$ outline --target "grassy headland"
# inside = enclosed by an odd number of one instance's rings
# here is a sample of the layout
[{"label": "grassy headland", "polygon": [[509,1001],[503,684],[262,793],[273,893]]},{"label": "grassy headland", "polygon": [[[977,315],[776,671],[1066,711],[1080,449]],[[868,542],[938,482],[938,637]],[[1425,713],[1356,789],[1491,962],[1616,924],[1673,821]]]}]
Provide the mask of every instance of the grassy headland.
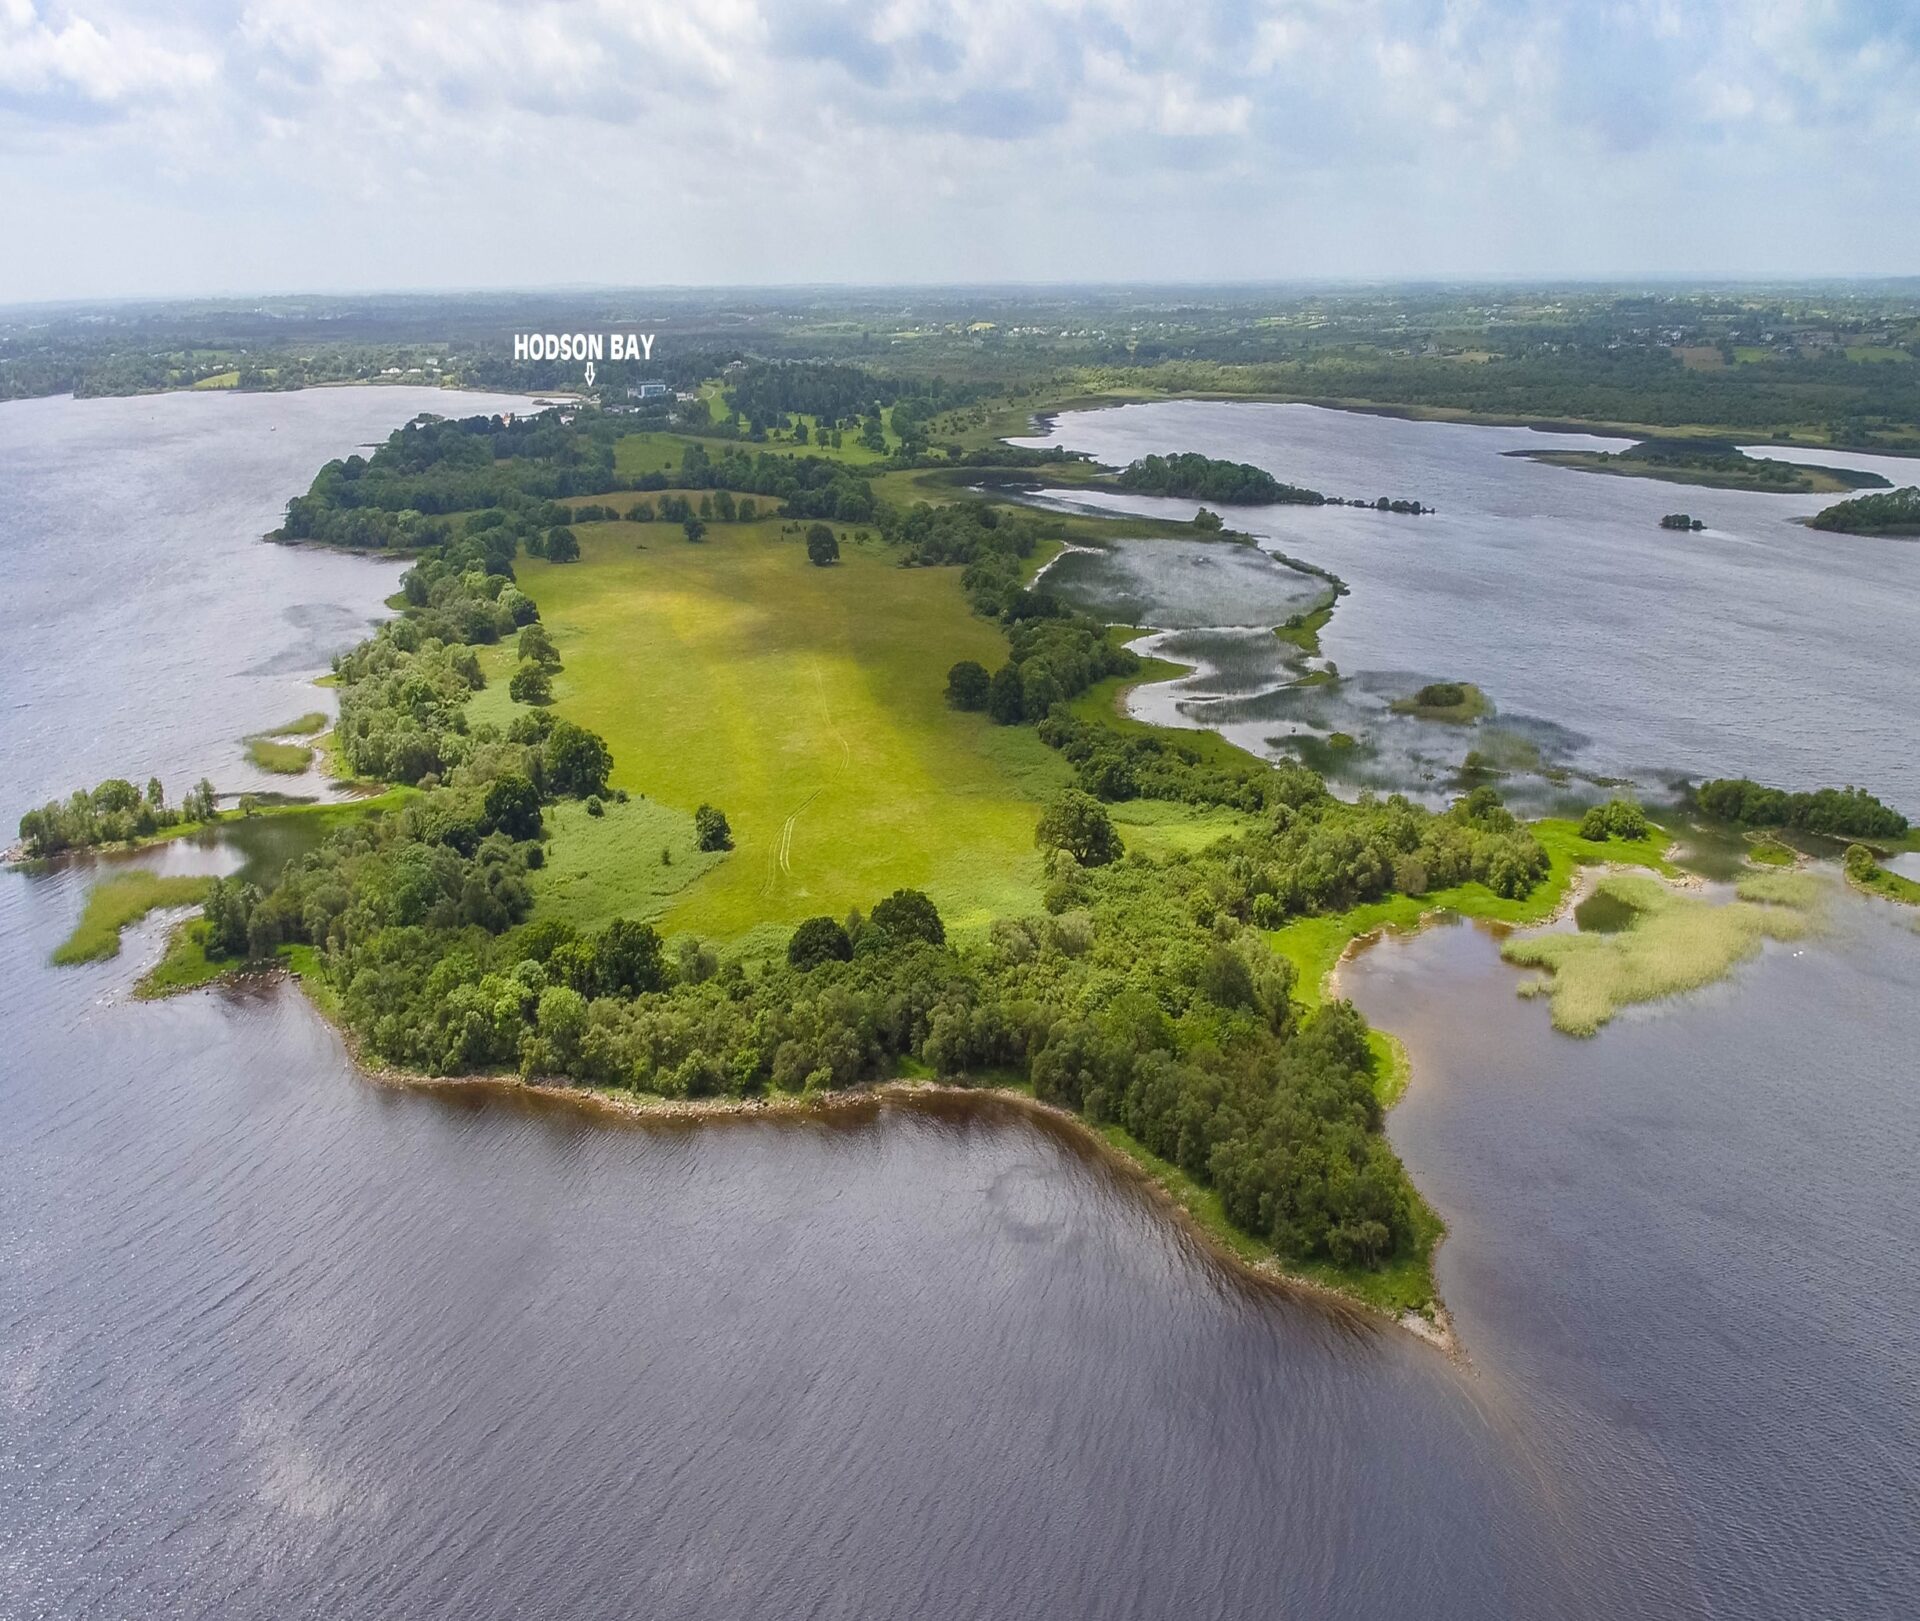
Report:
[{"label": "grassy headland", "polygon": [[1807,521],[1811,527],[1822,530],[1867,536],[1910,537],[1920,536],[1920,486],[1911,486],[1882,494],[1858,497],[1828,507]]},{"label": "grassy headland", "polygon": [[212,880],[202,877],[165,877],[143,871],[117,873],[94,884],[72,934],[53,952],[52,961],[61,966],[114,957],[120,950],[122,929],[161,908],[196,906],[204,899]]},{"label": "grassy headland", "polygon": [[[784,401],[846,444],[845,417],[816,396],[864,397],[840,367],[752,375],[690,436],[606,416],[414,425],[362,464],[332,464],[288,510],[295,537],[422,549],[403,585],[401,618],[339,661],[338,757],[346,769],[419,787],[399,811],[331,840],[262,892],[229,885],[206,903],[229,949],[301,954],[303,978],[371,1061],[417,1075],[503,1073],[688,1109],[796,1105],[912,1074],[1025,1088],[1123,1150],[1236,1252],[1394,1309],[1428,1305],[1437,1225],[1379,1130],[1408,1073],[1399,1045],[1325,993],[1327,970],[1357,934],[1445,908],[1527,922],[1559,906],[1581,860],[1664,865],[1661,836],[1585,838],[1576,824],[1520,825],[1487,787],[1438,814],[1400,800],[1342,804],[1305,768],[1258,761],[1212,734],[1163,732],[1115,712],[1119,691],[1144,675],[1113,628],[1082,618],[1034,584],[1038,560],[1067,540],[1161,532],[1135,520],[1033,513],[964,486],[979,473],[1030,476],[1033,454],[908,450],[938,428],[932,393],[853,420],[874,461],[806,451]],[[209,937],[187,935],[167,975],[187,983],[208,968]],[[1282,633],[1305,651],[1327,604]],[[1472,704],[1465,691],[1428,694],[1436,711]]]}]

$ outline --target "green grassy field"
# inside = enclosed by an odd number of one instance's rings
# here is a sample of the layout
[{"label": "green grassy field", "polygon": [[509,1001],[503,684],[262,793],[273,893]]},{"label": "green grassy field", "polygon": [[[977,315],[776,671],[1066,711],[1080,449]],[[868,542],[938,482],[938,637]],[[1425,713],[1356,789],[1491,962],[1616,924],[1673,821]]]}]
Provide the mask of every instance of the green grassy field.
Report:
[{"label": "green grassy field", "polygon": [[94,883],[80,918],[70,936],[53,952],[52,961],[60,966],[113,957],[119,953],[122,929],[160,908],[197,905],[204,899],[212,881],[205,877],[163,877],[147,871],[125,871]]},{"label": "green grassy field", "polygon": [[540,915],[561,917],[583,929],[596,928],[618,916],[659,917],[679,892],[726,859],[722,854],[698,851],[691,812],[636,795],[626,803],[606,803],[602,817],[590,817],[581,801],[562,801],[546,808],[545,819],[552,836],[547,863],[531,876]]},{"label": "green grassy field", "polygon": [[[775,522],[712,526],[706,543],[690,546],[666,525],[580,525],[583,561],[561,566],[528,559],[519,570],[566,662],[555,681],[555,711],[605,735],[616,759],[613,781],[636,797],[586,838],[611,844],[632,821],[632,850],[587,879],[588,857],[564,891],[558,875],[543,880],[544,905],[565,916],[658,916],[667,931],[760,946],[805,916],[867,906],[901,885],[926,889],[953,928],[965,931],[1037,906],[1041,865],[1032,841],[1039,800],[1066,779],[1066,766],[1027,728],[1000,728],[944,705],[945,671],[961,658],[996,667],[1006,656],[1001,632],[966,611],[955,570],[904,570],[878,545],[860,546],[842,529],[843,562],[827,570],[809,565],[800,541]],[[638,796],[683,818],[705,800],[729,815],[737,848],[691,881],[663,891],[658,823],[641,829]],[[475,698],[476,719],[511,715],[502,680]],[[511,657],[504,647],[490,654],[489,675],[504,675]]]},{"label": "green grassy field", "polygon": [[819,442],[817,419],[801,417],[808,427],[808,442],[800,443],[788,436],[758,440],[729,438],[651,430],[624,435],[615,445],[615,470],[624,478],[677,470],[688,444],[697,438],[712,458],[737,448],[752,457],[764,453],[792,456],[813,456],[854,466],[867,466],[880,461],[898,449],[900,442],[890,429],[890,412],[882,414],[889,422],[884,453],[874,451],[861,442],[858,430],[842,430],[842,443],[837,447]]}]

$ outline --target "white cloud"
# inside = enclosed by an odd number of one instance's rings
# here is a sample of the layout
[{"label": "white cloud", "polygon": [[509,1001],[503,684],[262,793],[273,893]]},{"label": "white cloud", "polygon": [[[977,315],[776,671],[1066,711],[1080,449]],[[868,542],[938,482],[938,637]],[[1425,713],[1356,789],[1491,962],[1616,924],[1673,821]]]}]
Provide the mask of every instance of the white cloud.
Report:
[{"label": "white cloud", "polygon": [[[1920,24],[1902,0],[1603,0],[1577,9],[1504,0],[736,0],[409,0],[245,0],[172,7],[162,29],[127,0],[0,0],[0,196],[69,196],[76,227],[33,251],[0,247],[0,298],[44,293],[111,272],[83,221],[137,205],[160,232],[178,221],[167,264],[233,267],[244,232],[254,272],[279,285],[611,280],[749,281],[1017,276],[1218,276],[1631,268],[1647,215],[1672,216],[1677,270],[1793,263],[1816,242],[1876,270],[1920,263],[1909,153],[1920,130]],[[1834,233],[1838,173],[1854,219],[1864,196],[1885,209],[1885,229]],[[1769,225],[1787,207],[1803,211],[1789,237]]]},{"label": "white cloud", "polygon": [[137,25],[118,24],[103,28],[85,15],[43,13],[32,0],[5,0],[0,5],[0,90],[24,97],[71,96],[92,103],[124,103],[149,94],[183,94],[210,81],[217,71],[217,58],[211,51],[174,49]]}]

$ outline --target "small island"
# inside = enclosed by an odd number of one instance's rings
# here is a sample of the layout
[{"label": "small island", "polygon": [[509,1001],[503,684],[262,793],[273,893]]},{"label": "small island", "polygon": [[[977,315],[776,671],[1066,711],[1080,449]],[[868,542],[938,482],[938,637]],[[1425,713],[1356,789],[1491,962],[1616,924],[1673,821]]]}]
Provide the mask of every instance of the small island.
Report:
[{"label": "small island", "polygon": [[1828,507],[1807,521],[1810,527],[1820,530],[1870,536],[1920,537],[1920,486],[1910,486],[1880,494],[1857,497]]},{"label": "small island", "polygon": [[1131,492],[1240,505],[1298,504],[1323,506],[1328,500],[1321,492],[1281,482],[1259,466],[1217,459],[1193,452],[1168,456],[1150,455],[1127,465],[1112,480],[1117,487]]},{"label": "small island", "polygon": [[1889,481],[1876,474],[1841,468],[1809,465],[1752,457],[1731,442],[1707,439],[1669,439],[1651,438],[1620,452],[1576,450],[1516,450],[1505,454],[1552,465],[1605,474],[1645,478],[1707,487],[1777,493],[1830,493],[1887,487]]},{"label": "small island", "polygon": [[1705,521],[1692,517],[1689,513],[1668,513],[1660,519],[1659,525],[1663,530],[1697,532],[1705,529]]},{"label": "small island", "polygon": [[1436,681],[1425,685],[1412,695],[1394,701],[1390,706],[1392,713],[1412,716],[1420,719],[1459,724],[1469,723],[1489,713],[1493,707],[1481,689],[1470,683],[1455,681]]},{"label": "small island", "polygon": [[1166,456],[1152,455],[1134,461],[1107,481],[1111,487],[1134,493],[1242,505],[1271,505],[1348,506],[1407,515],[1422,515],[1435,510],[1416,499],[1379,496],[1374,498],[1329,496],[1319,491],[1283,482],[1255,464],[1227,461],[1192,452]]}]

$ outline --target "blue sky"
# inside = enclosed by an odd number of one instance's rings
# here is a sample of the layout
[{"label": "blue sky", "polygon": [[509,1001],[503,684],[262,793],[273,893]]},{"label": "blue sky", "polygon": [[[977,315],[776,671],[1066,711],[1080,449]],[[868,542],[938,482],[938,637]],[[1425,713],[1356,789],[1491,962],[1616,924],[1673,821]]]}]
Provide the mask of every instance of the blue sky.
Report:
[{"label": "blue sky", "polygon": [[1184,280],[1334,277],[1912,274],[1920,271],[1920,0],[1624,0],[1552,5],[1502,0],[863,0],[173,0],[0,0],[0,299],[451,286],[1024,280]]}]

